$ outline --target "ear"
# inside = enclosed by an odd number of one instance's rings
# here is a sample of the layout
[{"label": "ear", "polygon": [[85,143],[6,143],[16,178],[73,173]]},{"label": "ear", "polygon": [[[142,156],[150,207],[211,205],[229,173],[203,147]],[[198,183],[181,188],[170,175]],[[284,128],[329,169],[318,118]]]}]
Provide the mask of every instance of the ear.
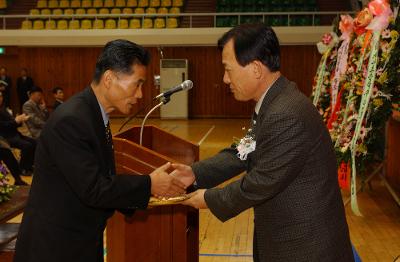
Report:
[{"label": "ear", "polygon": [[101,79],[101,80],[106,88],[109,89],[111,86],[112,81],[114,76],[112,71],[110,70],[106,70],[103,74],[103,75]]},{"label": "ear", "polygon": [[259,79],[262,78],[263,74],[263,70],[264,66],[260,61],[256,60],[252,62],[252,67],[254,75],[257,78],[255,79]]}]

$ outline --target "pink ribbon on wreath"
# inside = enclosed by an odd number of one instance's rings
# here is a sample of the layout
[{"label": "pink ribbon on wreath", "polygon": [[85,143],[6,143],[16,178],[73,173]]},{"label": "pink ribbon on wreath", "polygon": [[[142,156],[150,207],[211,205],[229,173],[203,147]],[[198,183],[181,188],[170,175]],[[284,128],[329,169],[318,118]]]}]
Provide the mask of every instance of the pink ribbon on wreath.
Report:
[{"label": "pink ribbon on wreath", "polygon": [[367,27],[368,30],[377,31],[381,31],[387,28],[390,22],[390,18],[394,15],[390,7],[390,4],[385,0],[374,0],[374,1],[369,2],[368,7],[371,12],[375,17],[373,19]]}]

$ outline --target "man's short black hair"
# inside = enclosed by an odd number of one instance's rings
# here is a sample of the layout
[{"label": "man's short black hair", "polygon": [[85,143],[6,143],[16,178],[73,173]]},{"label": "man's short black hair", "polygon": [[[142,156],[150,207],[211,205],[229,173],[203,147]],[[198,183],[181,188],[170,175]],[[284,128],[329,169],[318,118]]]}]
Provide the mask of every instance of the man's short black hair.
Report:
[{"label": "man's short black hair", "polygon": [[95,72],[93,77],[93,81],[97,84],[99,83],[101,78],[105,71],[110,70],[120,73],[128,74],[132,74],[133,70],[132,66],[136,64],[147,66],[150,61],[150,53],[141,46],[127,40],[118,39],[107,43],[98,58],[96,65]]},{"label": "man's short black hair", "polygon": [[271,72],[277,72],[280,68],[280,50],[278,38],[272,28],[261,23],[256,24],[243,24],[233,28],[222,36],[218,41],[218,46],[220,50],[231,40],[233,40],[234,48],[236,59],[241,66],[245,66],[253,61],[258,60],[268,67]]},{"label": "man's short black hair", "polygon": [[33,86],[29,92],[29,95],[34,94],[32,93],[38,92],[43,93],[43,91],[40,87],[36,86]]},{"label": "man's short black hair", "polygon": [[58,94],[56,93],[61,90],[62,91],[64,90],[62,88],[57,86],[58,87],[54,87],[52,90],[52,93],[54,94]]}]

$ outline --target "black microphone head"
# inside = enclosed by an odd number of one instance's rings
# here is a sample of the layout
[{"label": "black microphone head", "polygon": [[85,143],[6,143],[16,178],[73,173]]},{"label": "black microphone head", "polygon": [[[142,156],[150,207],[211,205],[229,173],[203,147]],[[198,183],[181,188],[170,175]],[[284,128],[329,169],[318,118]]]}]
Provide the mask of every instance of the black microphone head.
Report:
[{"label": "black microphone head", "polygon": [[193,82],[190,80],[186,80],[180,85],[182,86],[182,90],[188,90],[192,88],[193,86]]}]

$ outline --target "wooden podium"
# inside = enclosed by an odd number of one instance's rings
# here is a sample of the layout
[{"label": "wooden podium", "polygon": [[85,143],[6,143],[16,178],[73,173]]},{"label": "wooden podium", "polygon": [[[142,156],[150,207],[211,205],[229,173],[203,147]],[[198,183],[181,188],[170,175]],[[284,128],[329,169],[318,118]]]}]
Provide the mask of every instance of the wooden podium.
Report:
[{"label": "wooden podium", "polygon": [[[182,205],[173,205],[169,206],[160,206],[144,210],[137,210],[133,216],[129,218],[118,212],[108,221],[107,230],[107,262],[131,262],[135,261],[158,262],[196,262],[199,256],[198,231],[199,219],[198,210]],[[154,126],[145,126],[143,133],[143,146],[139,146],[140,127],[134,127],[114,136],[113,140],[117,173],[149,174],[156,168],[168,162],[175,162],[190,164],[199,159],[199,146],[175,136]]]}]

